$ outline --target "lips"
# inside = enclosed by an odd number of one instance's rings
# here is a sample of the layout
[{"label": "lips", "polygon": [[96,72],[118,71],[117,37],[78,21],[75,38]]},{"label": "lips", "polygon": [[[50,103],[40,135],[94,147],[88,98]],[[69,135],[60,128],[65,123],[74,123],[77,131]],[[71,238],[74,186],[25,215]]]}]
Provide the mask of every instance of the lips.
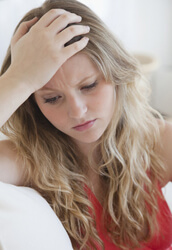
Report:
[{"label": "lips", "polygon": [[91,121],[88,121],[82,124],[80,124],[74,127],[74,128],[81,127],[93,121],[94,120],[89,120]]},{"label": "lips", "polygon": [[94,124],[96,120],[96,119],[92,120],[86,122],[82,124],[76,125],[78,126],[73,127],[73,129],[80,131],[82,131],[92,127]]}]

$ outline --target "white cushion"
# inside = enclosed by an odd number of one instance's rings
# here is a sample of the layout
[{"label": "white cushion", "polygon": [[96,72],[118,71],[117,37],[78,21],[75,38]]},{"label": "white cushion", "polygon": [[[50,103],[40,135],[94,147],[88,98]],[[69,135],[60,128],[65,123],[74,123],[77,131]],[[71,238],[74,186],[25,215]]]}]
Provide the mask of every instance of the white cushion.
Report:
[{"label": "white cushion", "polygon": [[39,193],[32,189],[27,187],[20,187],[0,182],[0,250],[71,250],[73,249],[68,235],[59,219],[58,219],[56,215],[47,202]]}]

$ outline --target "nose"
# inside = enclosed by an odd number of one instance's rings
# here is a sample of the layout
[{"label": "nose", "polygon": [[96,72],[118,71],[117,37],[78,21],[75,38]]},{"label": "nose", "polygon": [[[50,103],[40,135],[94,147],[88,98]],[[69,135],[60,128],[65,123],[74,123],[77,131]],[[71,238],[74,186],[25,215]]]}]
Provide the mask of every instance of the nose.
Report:
[{"label": "nose", "polygon": [[75,96],[71,97],[68,101],[68,114],[70,118],[76,118],[74,119],[82,118],[85,114],[87,112],[87,108],[86,104],[83,99],[83,98],[78,96]]}]

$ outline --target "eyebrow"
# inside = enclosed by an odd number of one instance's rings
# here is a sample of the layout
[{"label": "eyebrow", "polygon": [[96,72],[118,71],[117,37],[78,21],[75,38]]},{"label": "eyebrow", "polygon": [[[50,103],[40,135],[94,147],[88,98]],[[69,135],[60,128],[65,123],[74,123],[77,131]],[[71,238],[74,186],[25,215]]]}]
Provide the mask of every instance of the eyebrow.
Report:
[{"label": "eyebrow", "polygon": [[[93,77],[94,76],[98,77],[96,76],[99,74],[95,74],[95,73],[91,75],[84,78],[79,82],[75,85],[80,85],[85,81]],[[42,91],[40,92],[50,90],[54,90],[54,88],[46,87],[45,86],[43,87],[37,91]]]}]

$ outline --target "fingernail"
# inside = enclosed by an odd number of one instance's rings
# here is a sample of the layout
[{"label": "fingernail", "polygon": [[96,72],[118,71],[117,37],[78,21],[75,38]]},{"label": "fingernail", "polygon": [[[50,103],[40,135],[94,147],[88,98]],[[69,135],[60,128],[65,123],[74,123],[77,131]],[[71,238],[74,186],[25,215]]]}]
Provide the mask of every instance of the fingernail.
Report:
[{"label": "fingernail", "polygon": [[87,37],[82,38],[84,39],[84,41],[88,42],[89,40],[89,38]]},{"label": "fingernail", "polygon": [[81,22],[82,18],[82,17],[78,15],[78,16],[80,19]]},{"label": "fingernail", "polygon": [[89,32],[90,31],[90,27],[88,25],[87,27],[87,31]]},{"label": "fingernail", "polygon": [[38,19],[38,17],[35,17],[31,20],[33,21],[37,21]]}]

